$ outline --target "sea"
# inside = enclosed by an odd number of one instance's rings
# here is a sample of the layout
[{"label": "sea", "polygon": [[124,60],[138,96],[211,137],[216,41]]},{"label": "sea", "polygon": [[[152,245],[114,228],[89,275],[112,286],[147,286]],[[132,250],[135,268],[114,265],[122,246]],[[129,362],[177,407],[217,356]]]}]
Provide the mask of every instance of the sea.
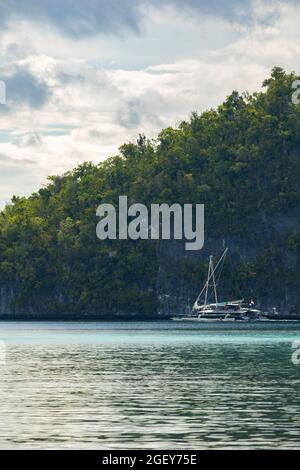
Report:
[{"label": "sea", "polygon": [[0,327],[0,449],[98,449],[102,450],[141,449],[199,450],[204,449],[300,449],[300,322],[259,322],[247,323],[213,322],[197,323],[168,321],[146,322],[15,322],[1,321]]}]

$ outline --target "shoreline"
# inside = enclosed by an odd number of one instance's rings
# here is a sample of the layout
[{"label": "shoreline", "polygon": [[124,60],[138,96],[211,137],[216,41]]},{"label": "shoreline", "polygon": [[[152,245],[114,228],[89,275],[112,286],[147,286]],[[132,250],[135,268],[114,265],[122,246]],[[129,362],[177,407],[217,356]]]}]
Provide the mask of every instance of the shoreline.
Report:
[{"label": "shoreline", "polygon": [[159,321],[166,321],[171,320],[171,316],[161,317],[153,316],[153,317],[131,316],[129,315],[125,316],[105,316],[89,315],[83,316],[71,314],[69,315],[39,315],[35,316],[21,315],[0,315],[0,322],[5,321],[64,321],[62,322],[69,321],[79,321],[88,321],[92,322],[95,321],[100,322],[98,321],[108,322],[106,321],[114,322],[118,322],[123,321],[127,322],[138,321],[148,322]]},{"label": "shoreline", "polygon": [[[15,322],[21,321],[28,322],[32,321],[41,322],[47,322],[51,321],[56,322],[68,322],[66,321],[75,322],[120,322],[152,322],[171,321],[173,316],[174,315],[157,317],[159,316],[144,317],[139,315],[133,316],[128,315],[111,317],[109,316],[87,315],[86,316],[70,314],[59,315],[42,315],[30,316],[21,314],[17,315],[13,315],[9,314],[5,315],[1,314],[0,317],[0,322],[10,321]],[[276,315],[270,314],[265,317],[266,321],[279,322],[285,322],[289,321],[294,322],[300,322],[300,314],[288,314]]]}]

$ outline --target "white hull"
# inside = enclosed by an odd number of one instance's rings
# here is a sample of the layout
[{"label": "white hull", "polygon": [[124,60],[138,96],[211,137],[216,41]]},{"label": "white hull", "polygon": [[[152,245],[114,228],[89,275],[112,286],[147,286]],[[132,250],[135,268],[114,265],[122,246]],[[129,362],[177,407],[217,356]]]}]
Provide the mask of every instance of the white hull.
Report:
[{"label": "white hull", "polygon": [[[228,250],[227,247],[214,268],[213,257],[210,255],[209,262],[207,279],[202,289],[195,302],[190,314],[183,316],[171,318],[176,321],[203,322],[242,322],[271,321],[263,316],[263,312],[254,308],[254,302],[245,303],[243,299],[221,302],[218,300],[217,287],[215,276],[217,269],[220,269],[221,264],[224,260]],[[209,303],[210,293],[211,289],[213,293],[214,303]]]},{"label": "white hull", "polygon": [[172,317],[171,319],[172,321],[185,322],[195,322],[199,323],[210,322],[208,323],[214,322],[221,323],[219,322],[232,323],[243,323],[264,322],[277,321],[275,320],[271,320],[266,318],[248,319],[238,319],[238,320],[234,318],[217,318],[185,317]]}]

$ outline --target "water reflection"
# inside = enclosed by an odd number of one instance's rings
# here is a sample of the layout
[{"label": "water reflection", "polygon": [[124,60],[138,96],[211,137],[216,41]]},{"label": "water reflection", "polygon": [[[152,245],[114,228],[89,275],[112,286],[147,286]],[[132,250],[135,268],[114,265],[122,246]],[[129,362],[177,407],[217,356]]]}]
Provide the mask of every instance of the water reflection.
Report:
[{"label": "water reflection", "polygon": [[[80,341],[71,332],[58,330],[64,340],[51,341],[46,326],[35,329],[36,342],[22,340],[16,339],[17,331],[10,325],[7,329],[6,366],[1,368],[0,401],[0,448],[87,448],[110,449],[147,448],[157,449],[248,448],[299,448],[300,412],[299,394],[300,368],[291,363],[290,331],[254,332],[232,332],[234,339],[224,340],[224,331],[202,332],[203,337],[192,334],[183,341],[175,341],[182,331],[164,330],[135,332],[135,336],[143,335],[143,341],[132,336],[130,341],[118,340],[116,327],[85,339],[89,332],[80,330]],[[219,336],[219,341],[207,341],[210,336]]]}]

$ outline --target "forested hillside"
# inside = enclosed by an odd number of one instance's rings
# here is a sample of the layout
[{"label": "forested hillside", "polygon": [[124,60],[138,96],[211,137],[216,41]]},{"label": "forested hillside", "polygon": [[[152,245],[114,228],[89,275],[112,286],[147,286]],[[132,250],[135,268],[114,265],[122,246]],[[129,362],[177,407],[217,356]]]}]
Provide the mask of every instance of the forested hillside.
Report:
[{"label": "forested hillside", "polygon": [[[218,252],[224,244],[229,246],[231,258],[225,266],[225,280],[221,288],[226,295],[254,297],[262,304],[296,310],[300,303],[300,107],[291,103],[292,83],[296,76],[274,67],[270,78],[265,81],[261,92],[253,94],[233,92],[217,109],[209,110],[200,115],[193,113],[188,122],[182,122],[178,128],[165,128],[155,141],[149,141],[141,134],[137,142],[124,144],[117,155],[99,164],[86,163],[63,176],[50,176],[48,184],[28,198],[13,197],[12,202],[0,213],[0,261],[1,313],[45,314],[50,312],[57,315],[65,313],[108,315],[138,312],[145,316],[153,315],[159,310],[166,312],[183,306],[196,296],[204,276],[209,251]],[[96,237],[96,208],[102,201],[117,204],[119,195],[128,195],[128,203],[205,203],[205,248],[200,252],[185,253],[180,243],[148,241],[99,241]]]}]

